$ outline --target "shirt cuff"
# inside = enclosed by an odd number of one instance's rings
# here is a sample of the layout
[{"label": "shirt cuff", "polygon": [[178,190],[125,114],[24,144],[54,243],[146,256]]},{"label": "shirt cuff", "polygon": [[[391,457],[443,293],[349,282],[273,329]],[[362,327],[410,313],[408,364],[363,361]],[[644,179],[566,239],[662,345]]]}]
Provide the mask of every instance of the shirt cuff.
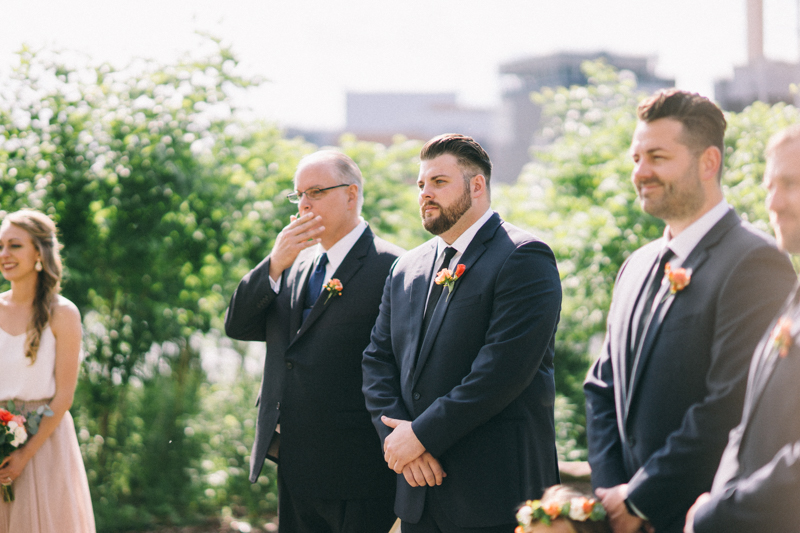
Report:
[{"label": "shirt cuff", "polygon": [[277,294],[279,293],[281,281],[282,279],[282,275],[278,277],[277,281],[275,281],[270,277],[272,276],[268,276],[271,288]]},{"label": "shirt cuff", "polygon": [[648,521],[648,519],[633,503],[629,498],[625,498],[624,502],[627,509],[630,514],[636,516],[645,521]]}]

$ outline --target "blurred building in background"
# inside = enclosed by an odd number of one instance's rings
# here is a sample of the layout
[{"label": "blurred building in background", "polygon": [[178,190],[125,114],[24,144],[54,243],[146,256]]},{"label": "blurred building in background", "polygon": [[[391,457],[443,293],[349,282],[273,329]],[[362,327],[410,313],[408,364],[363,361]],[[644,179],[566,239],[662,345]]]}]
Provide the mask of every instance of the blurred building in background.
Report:
[{"label": "blurred building in background", "polygon": [[633,56],[622,56],[599,52],[590,54],[564,53],[527,58],[501,65],[499,71],[503,88],[501,104],[498,109],[481,109],[462,106],[457,102],[456,93],[348,93],[345,131],[365,140],[390,143],[395,135],[400,134],[411,139],[427,140],[441,133],[456,132],[472,136],[486,149],[493,161],[493,180],[508,183],[515,182],[525,164],[531,160],[530,149],[541,126],[541,110],[531,99],[530,94],[545,87],[585,85],[589,82],[581,70],[583,61],[602,59],[618,69],[632,72],[637,78],[640,88],[648,92],[674,85],[674,80],[655,76],[653,58]]},{"label": "blurred building in background", "polygon": [[495,110],[466,107],[458,104],[455,92],[435,93],[363,93],[349,92],[346,98],[346,132],[355,134],[360,139],[384,143],[390,143],[395,135],[400,134],[408,138],[426,140],[443,133],[461,133],[471,136],[488,149],[492,142]]},{"label": "blurred building in background", "polygon": [[781,102],[796,104],[800,103],[797,93],[797,87],[800,82],[800,65],[783,61],[773,61],[766,58],[764,53],[763,16],[763,0],[747,0],[747,32],[748,64],[734,69],[734,78],[725,80],[720,80],[715,83],[715,98],[723,109],[738,112],[757,101],[773,104]]},{"label": "blurred building in background", "polygon": [[497,130],[495,141],[496,153],[493,157],[498,179],[505,182],[514,182],[525,164],[531,160],[530,147],[538,144],[536,137],[542,126],[540,107],[533,102],[530,95],[546,87],[559,87],[584,86],[589,83],[580,66],[586,61],[602,60],[621,71],[628,71],[635,75],[639,88],[649,94],[661,88],[674,86],[674,79],[661,78],[655,74],[655,57],[627,56],[597,52],[593,53],[561,53],[518,60],[500,65],[502,100],[498,123],[502,125]]}]

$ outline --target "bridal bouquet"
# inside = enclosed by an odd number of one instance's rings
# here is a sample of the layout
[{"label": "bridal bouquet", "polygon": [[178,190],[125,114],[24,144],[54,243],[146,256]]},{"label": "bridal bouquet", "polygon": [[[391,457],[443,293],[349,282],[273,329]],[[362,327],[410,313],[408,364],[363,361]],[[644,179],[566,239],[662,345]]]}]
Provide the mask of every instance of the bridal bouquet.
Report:
[{"label": "bridal bouquet", "polygon": [[[38,430],[42,416],[52,416],[52,412],[47,405],[42,405],[34,411],[24,415],[18,411],[13,401],[9,401],[6,408],[0,408],[0,462],[4,461],[9,455],[24,444],[28,439],[29,435],[34,435]],[[11,485],[2,484],[0,488],[4,502],[14,501],[14,493]]]}]

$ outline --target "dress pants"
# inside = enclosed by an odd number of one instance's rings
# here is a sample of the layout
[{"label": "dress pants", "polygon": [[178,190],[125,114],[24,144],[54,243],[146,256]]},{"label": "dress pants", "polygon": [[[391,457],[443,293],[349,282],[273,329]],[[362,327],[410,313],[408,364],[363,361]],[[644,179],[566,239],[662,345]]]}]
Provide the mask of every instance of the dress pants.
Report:
[{"label": "dress pants", "polygon": [[403,521],[401,523],[401,533],[513,533],[517,525],[513,508],[509,510],[509,523],[504,525],[488,527],[474,527],[460,528],[451,522],[445,513],[439,500],[436,496],[436,491],[429,488],[426,492],[426,497],[425,506],[419,523],[413,524]]},{"label": "dress pants", "polygon": [[301,498],[292,495],[282,478],[279,466],[278,473],[279,507],[279,533],[388,533],[396,520],[393,508],[394,504],[394,494],[388,497],[344,500],[335,499]]}]

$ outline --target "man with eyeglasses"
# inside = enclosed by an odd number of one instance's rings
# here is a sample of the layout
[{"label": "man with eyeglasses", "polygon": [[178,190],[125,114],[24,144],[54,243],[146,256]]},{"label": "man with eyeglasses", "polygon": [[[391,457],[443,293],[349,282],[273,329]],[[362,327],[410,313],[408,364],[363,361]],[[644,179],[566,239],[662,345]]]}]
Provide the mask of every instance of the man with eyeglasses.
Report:
[{"label": "man with eyeglasses", "polygon": [[395,474],[385,467],[380,442],[372,426],[361,389],[361,354],[369,342],[371,329],[377,317],[385,279],[393,262],[404,250],[375,236],[360,215],[363,198],[363,179],[357,165],[346,155],[327,149],[301,159],[294,177],[295,192],[288,195],[288,200],[298,205],[298,213],[279,234],[270,254],[242,279],[230,302],[225,321],[226,333],[234,339],[267,342],[267,353],[259,398],[255,442],[252,450],[250,480],[256,483],[266,457],[278,463],[279,513],[279,532],[388,532],[394,521]]}]

